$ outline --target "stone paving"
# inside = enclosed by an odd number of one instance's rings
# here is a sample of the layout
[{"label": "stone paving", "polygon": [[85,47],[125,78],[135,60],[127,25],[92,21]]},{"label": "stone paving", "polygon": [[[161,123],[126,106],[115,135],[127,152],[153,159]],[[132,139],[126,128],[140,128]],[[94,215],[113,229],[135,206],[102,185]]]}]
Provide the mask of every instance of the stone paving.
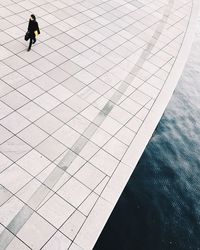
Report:
[{"label": "stone paving", "polygon": [[[136,139],[154,107],[175,64],[187,33],[190,20],[195,7],[192,0],[54,0],[1,0],[0,5],[0,134],[0,250],[25,250],[29,249],[60,250],[92,249],[137,162],[127,163],[126,159],[128,151],[133,144],[137,146]],[[31,51],[27,52],[28,43],[23,40],[31,12],[36,15],[41,31],[38,41],[33,46]],[[138,140],[143,141],[142,134]]]}]

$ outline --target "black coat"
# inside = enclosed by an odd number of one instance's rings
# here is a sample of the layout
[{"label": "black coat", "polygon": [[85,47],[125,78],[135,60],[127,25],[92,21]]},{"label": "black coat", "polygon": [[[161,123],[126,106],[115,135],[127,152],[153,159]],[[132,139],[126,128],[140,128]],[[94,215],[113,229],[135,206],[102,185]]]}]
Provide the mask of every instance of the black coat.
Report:
[{"label": "black coat", "polygon": [[30,38],[35,38],[35,33],[33,32],[37,31],[39,35],[40,33],[40,32],[38,24],[36,21],[30,19],[29,22],[28,29]]}]

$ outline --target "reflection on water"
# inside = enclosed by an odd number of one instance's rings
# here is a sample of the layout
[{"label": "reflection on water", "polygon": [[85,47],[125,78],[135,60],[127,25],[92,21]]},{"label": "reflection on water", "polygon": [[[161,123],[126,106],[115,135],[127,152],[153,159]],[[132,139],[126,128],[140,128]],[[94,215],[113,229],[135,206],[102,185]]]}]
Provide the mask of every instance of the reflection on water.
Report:
[{"label": "reflection on water", "polygon": [[96,245],[94,250],[130,250],[200,250],[200,32],[197,36],[193,45],[190,57],[174,94],[152,138],[144,152],[122,195]]}]

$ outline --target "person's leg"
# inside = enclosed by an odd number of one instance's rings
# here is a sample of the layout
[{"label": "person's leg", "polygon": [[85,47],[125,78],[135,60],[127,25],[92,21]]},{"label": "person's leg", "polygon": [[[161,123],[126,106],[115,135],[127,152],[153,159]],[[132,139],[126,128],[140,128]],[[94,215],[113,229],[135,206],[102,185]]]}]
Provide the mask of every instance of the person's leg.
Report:
[{"label": "person's leg", "polygon": [[33,42],[33,45],[36,41],[36,36],[35,38],[34,36],[32,44]]},{"label": "person's leg", "polygon": [[29,47],[28,46],[28,51],[30,51],[32,44],[33,40],[32,42],[32,38],[30,38]]}]

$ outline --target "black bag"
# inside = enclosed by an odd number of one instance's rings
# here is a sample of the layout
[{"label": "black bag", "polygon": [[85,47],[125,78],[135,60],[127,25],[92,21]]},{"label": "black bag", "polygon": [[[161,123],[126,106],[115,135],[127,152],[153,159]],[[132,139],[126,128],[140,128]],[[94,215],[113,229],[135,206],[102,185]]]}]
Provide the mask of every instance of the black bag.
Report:
[{"label": "black bag", "polygon": [[24,38],[26,42],[27,41],[28,41],[30,37],[30,35],[29,31],[27,31]]}]

